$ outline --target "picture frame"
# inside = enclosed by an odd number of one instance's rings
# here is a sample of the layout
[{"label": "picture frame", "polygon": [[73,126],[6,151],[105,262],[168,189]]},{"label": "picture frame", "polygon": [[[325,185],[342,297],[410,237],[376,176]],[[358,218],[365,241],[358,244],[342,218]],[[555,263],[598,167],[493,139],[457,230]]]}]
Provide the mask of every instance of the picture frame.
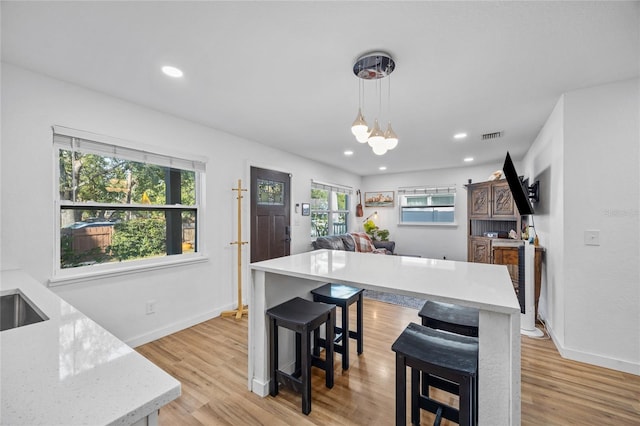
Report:
[{"label": "picture frame", "polygon": [[364,203],[365,207],[394,207],[394,191],[377,191],[375,192],[365,192]]},{"label": "picture frame", "polygon": [[308,203],[302,203],[302,208],[301,212],[302,216],[310,216],[310,204]]}]

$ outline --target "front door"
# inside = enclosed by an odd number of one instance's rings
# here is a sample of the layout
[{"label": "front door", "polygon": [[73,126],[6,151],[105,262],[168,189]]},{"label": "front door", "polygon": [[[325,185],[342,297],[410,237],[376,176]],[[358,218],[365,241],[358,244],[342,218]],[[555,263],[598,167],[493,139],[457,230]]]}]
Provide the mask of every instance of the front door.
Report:
[{"label": "front door", "polygon": [[255,167],[251,167],[251,186],[250,190],[251,202],[251,262],[255,262],[290,255],[290,174]]}]

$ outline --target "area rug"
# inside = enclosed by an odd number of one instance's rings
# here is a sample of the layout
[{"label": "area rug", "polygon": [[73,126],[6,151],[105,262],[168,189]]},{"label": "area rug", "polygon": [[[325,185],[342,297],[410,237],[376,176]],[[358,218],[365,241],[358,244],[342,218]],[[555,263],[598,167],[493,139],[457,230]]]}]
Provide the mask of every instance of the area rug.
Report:
[{"label": "area rug", "polygon": [[364,293],[364,297],[384,302],[398,305],[418,310],[420,310],[426,301],[425,299],[415,298],[413,297],[396,294],[365,289]]}]

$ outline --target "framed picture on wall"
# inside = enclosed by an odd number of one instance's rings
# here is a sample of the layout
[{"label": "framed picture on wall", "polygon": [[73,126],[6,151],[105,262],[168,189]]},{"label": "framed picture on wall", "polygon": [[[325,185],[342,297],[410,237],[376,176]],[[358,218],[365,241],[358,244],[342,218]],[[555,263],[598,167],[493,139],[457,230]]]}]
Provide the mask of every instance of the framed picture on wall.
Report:
[{"label": "framed picture on wall", "polygon": [[394,203],[394,191],[381,191],[377,192],[365,192],[365,207],[393,207]]},{"label": "framed picture on wall", "polygon": [[308,203],[302,203],[302,210],[301,212],[302,216],[310,216],[310,204]]}]

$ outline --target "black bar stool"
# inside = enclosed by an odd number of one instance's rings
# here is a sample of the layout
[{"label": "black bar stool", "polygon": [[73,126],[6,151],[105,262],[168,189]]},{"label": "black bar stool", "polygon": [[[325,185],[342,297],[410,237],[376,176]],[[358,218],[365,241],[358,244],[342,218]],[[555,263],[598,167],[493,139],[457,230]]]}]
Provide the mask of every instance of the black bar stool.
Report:
[{"label": "black bar stool", "polygon": [[[332,304],[341,307],[342,320],[341,327],[335,327],[334,351],[342,354],[342,366],[343,370],[349,369],[349,338],[355,339],[357,344],[357,351],[358,355],[363,354],[363,295],[364,289],[357,288],[337,283],[330,283],[311,291],[314,301]],[[349,331],[349,306],[354,303],[357,303],[356,331]],[[319,345],[324,345],[324,339],[319,338],[317,331],[314,332],[315,348],[319,348]],[[341,341],[341,345],[337,343]]]},{"label": "black bar stool", "polygon": [[[479,310],[474,308],[467,307],[448,303],[432,301],[427,301],[420,310],[419,315],[422,319],[422,325],[441,330],[462,335],[474,337],[478,337]],[[446,391],[453,394],[458,395],[458,384],[432,375],[423,375],[421,384],[423,396],[429,396],[429,385]]]},{"label": "black bar stool", "polygon": [[[406,367],[411,367],[411,420],[414,425],[420,425],[420,408],[436,414],[436,425],[442,416],[463,426],[472,426],[477,424],[477,382],[478,356],[478,339],[437,330],[411,322],[391,347],[396,354],[396,426],[406,425]],[[459,388],[459,405],[458,409],[421,394],[419,387],[421,373],[432,374],[458,384]]]},{"label": "black bar stool", "polygon": [[[302,412],[307,416],[311,410],[311,365],[323,369],[325,373],[326,387],[332,388],[334,384],[333,340],[335,323],[335,305],[313,302],[297,297],[267,310],[266,313],[269,318],[269,337],[270,365],[271,378],[269,386],[270,395],[274,396],[278,395],[278,387],[280,383],[302,394]],[[291,375],[278,369],[278,327],[283,327],[296,332],[296,355],[295,370]],[[322,324],[326,324],[325,361],[311,354],[310,333],[319,328]]]},{"label": "black bar stool", "polygon": [[422,319],[422,324],[429,327],[467,336],[478,337],[479,310],[478,309],[436,301],[427,301],[420,310],[419,315]]}]

